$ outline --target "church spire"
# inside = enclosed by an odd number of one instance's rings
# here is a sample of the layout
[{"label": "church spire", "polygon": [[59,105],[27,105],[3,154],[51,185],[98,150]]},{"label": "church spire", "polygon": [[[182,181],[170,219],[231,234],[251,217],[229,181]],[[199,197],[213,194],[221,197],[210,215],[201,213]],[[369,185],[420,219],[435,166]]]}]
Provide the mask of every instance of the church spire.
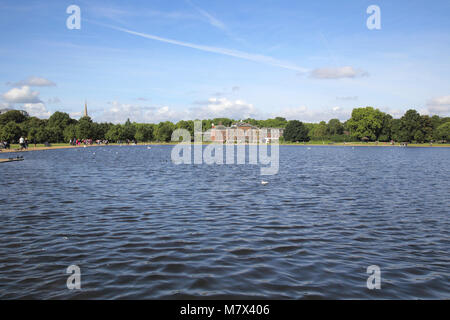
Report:
[{"label": "church spire", "polygon": [[88,115],[87,106],[87,102],[85,99],[84,117],[87,117]]}]

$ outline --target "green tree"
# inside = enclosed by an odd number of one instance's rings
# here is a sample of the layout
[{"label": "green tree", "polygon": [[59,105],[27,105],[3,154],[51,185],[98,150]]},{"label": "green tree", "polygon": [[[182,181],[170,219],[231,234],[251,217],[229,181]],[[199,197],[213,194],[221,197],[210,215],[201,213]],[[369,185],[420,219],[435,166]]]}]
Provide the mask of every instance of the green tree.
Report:
[{"label": "green tree", "polygon": [[447,122],[437,127],[436,132],[437,141],[438,140],[450,141],[450,122]]},{"label": "green tree", "polygon": [[36,141],[37,143],[37,134],[39,129],[35,127],[33,127],[28,130],[28,134],[27,136],[28,140],[32,143]]},{"label": "green tree", "polygon": [[82,117],[78,122],[76,126],[77,134],[77,138],[82,140],[85,139],[92,139],[94,135],[94,129],[92,120],[90,117],[86,116],[87,117]]},{"label": "green tree", "polygon": [[11,121],[6,124],[6,125],[2,126],[2,129],[0,135],[0,139],[3,140],[11,142],[16,142],[19,140],[23,133],[21,128],[16,122],[12,121]]},{"label": "green tree", "polygon": [[48,136],[48,142],[55,143],[64,141],[64,136],[63,132],[65,132],[59,127],[53,127],[47,126],[46,129]]},{"label": "green tree", "polygon": [[348,120],[347,125],[350,131],[350,134],[354,137],[361,140],[365,137],[372,141],[376,141],[380,135],[383,123],[383,113],[377,109],[375,109],[372,107],[366,107],[364,108],[357,108],[353,109],[351,119]]},{"label": "green tree", "polygon": [[162,122],[158,124],[156,128],[155,137],[158,141],[162,141],[167,142],[171,141],[171,135],[175,128],[175,125],[169,121],[165,121],[167,122]]},{"label": "green tree", "polygon": [[131,123],[129,119],[128,118],[123,127],[124,131],[125,139],[132,140],[133,140],[135,136],[136,130],[135,126]]},{"label": "green tree", "polygon": [[309,141],[310,139],[308,135],[308,130],[306,126],[301,122],[297,120],[293,120],[288,122],[284,132],[284,140],[293,142],[300,141]]},{"label": "green tree", "polygon": [[379,141],[390,141],[392,138],[392,130],[393,118],[391,115],[383,113],[382,127],[378,138]]},{"label": "green tree", "polygon": [[[188,130],[190,134],[192,139],[194,138],[194,122],[189,120],[190,121],[181,120],[176,124],[176,128],[179,129],[184,129]],[[231,125],[230,123],[228,126]],[[213,121],[215,121],[214,119]]]},{"label": "green tree", "polygon": [[49,142],[50,135],[46,127],[41,127],[37,129],[36,135],[36,139],[38,143],[42,143]]},{"label": "green tree", "polygon": [[21,123],[27,120],[28,117],[21,112],[17,110],[12,110],[0,115],[0,125],[4,126],[10,122]]},{"label": "green tree", "polygon": [[106,139],[113,142],[123,141],[126,140],[125,132],[123,126],[119,124],[111,127],[106,134]]},{"label": "green tree", "polygon": [[328,127],[325,121],[321,121],[320,123],[315,125],[312,130],[312,137],[318,139],[325,139],[328,134]]},{"label": "green tree", "polygon": [[53,113],[48,120],[48,124],[46,124],[50,127],[55,127],[59,128],[63,131],[69,125],[74,123],[74,121],[70,118],[69,114],[57,111],[58,112]]},{"label": "green tree", "polygon": [[328,133],[331,135],[339,135],[343,134],[344,128],[342,124],[339,119],[330,119],[327,126],[328,128]]},{"label": "green tree", "polygon": [[[234,121],[234,120],[227,118],[216,118],[212,120],[212,124],[213,123],[216,125],[221,124],[227,127],[231,126]],[[191,134],[192,136],[193,134],[193,129]],[[186,128],[184,129],[188,129],[188,130],[190,129]]]},{"label": "green tree", "polygon": [[75,124],[71,124],[65,128],[63,133],[64,139],[65,142],[69,142],[69,141],[77,138],[77,127]]},{"label": "green tree", "polygon": [[136,141],[144,142],[148,142],[153,140],[153,125],[149,124],[136,124],[136,130],[135,137]]}]

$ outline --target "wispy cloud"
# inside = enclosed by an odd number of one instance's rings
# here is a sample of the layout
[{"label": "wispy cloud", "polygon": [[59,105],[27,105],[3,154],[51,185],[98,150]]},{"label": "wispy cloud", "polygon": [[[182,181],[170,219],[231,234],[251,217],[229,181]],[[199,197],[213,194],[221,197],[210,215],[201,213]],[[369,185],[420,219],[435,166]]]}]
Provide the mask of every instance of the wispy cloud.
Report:
[{"label": "wispy cloud", "polygon": [[358,96],[343,96],[341,97],[336,97],[337,100],[348,101],[355,101],[359,99]]},{"label": "wispy cloud", "polygon": [[52,81],[41,77],[31,76],[24,80],[19,81],[14,83],[12,82],[7,82],[6,84],[10,86],[16,86],[14,87],[22,86],[26,86],[45,87],[56,86],[56,84]]},{"label": "wispy cloud", "polygon": [[220,20],[212,14],[201,8],[192,3],[192,1],[188,0],[186,0],[187,3],[199,13],[201,17],[205,20],[212,26],[224,32],[229,38],[244,44],[247,44],[245,40],[240,37],[236,36],[224,22]]},{"label": "wispy cloud", "polygon": [[206,11],[195,5],[189,0],[186,0],[186,2],[198,12],[213,26],[224,31],[228,31],[227,27],[226,26],[223,22],[219,20],[215,17]]},{"label": "wispy cloud", "polygon": [[448,96],[444,96],[435,98],[429,101],[427,105],[428,109],[428,110],[431,114],[446,115],[450,115],[450,95]]},{"label": "wispy cloud", "polygon": [[365,71],[360,69],[356,69],[350,66],[346,66],[342,67],[335,67],[317,68],[312,71],[310,77],[318,79],[333,79],[352,78],[368,76],[368,73]]},{"label": "wispy cloud", "polygon": [[267,56],[258,54],[254,54],[236,50],[217,47],[202,45],[195,44],[171,39],[160,37],[155,35],[138,32],[124,28],[109,25],[90,21],[91,22],[99,25],[130,34],[149,39],[167,43],[179,46],[195,49],[202,51],[214,53],[223,55],[230,56],[242,59],[274,66],[294,71],[301,73],[305,73],[309,71],[302,67],[297,66],[288,62],[283,61]]}]

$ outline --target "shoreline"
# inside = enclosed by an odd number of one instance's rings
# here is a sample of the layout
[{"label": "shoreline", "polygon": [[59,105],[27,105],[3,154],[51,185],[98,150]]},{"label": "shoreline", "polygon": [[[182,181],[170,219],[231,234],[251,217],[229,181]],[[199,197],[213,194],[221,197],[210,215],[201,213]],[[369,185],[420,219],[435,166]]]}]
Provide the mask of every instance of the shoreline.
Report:
[{"label": "shoreline", "polygon": [[[99,147],[112,146],[143,146],[166,145],[175,145],[179,143],[173,142],[164,143],[158,142],[150,142],[148,143],[139,143],[135,145],[134,144],[126,145],[128,144],[88,145],[75,146],[67,145],[59,145],[47,147],[30,147],[24,150],[12,149],[0,149],[0,154],[17,153],[37,151],[56,150],[62,149],[85,148]],[[310,143],[302,144],[304,143],[280,143],[279,146],[295,146],[306,147],[311,146],[334,147],[404,147],[398,144],[393,145],[389,144],[360,143],[334,143],[330,144]],[[441,147],[446,148],[450,147],[450,144],[408,144],[407,148],[408,147],[415,147],[413,148],[421,147],[426,148]],[[211,143],[204,143],[203,141],[202,145],[208,145]]]}]

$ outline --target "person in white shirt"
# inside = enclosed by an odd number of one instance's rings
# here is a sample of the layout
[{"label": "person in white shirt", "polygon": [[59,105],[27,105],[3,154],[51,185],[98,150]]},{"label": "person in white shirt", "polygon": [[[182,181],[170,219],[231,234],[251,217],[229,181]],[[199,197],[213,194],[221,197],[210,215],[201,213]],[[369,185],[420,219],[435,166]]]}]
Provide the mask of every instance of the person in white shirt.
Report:
[{"label": "person in white shirt", "polygon": [[25,139],[22,137],[20,137],[19,142],[21,148],[19,149],[22,150],[25,148]]}]

